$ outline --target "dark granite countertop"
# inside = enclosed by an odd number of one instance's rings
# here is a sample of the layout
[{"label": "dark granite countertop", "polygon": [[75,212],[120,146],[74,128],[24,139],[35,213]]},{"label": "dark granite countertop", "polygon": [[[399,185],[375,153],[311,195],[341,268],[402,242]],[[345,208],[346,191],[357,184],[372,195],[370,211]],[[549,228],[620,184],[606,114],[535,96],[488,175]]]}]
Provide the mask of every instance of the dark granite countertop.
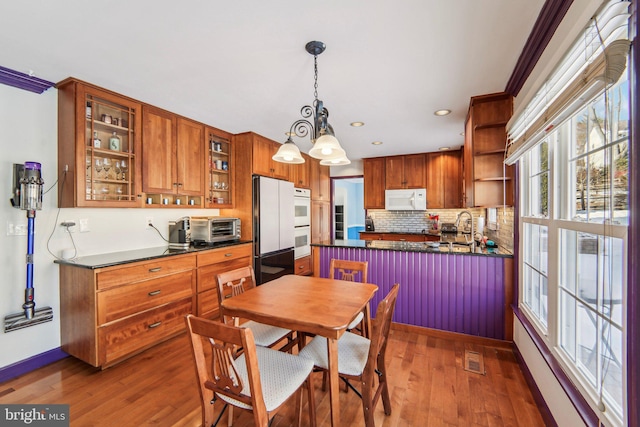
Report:
[{"label": "dark granite countertop", "polygon": [[91,255],[68,260],[58,259],[53,262],[63,265],[68,265],[82,268],[95,269],[161,258],[171,256],[193,253],[243,244],[252,243],[251,241],[243,240],[236,241],[222,242],[207,246],[190,247],[186,249],[174,249],[167,246],[115,252],[102,254]]},{"label": "dark granite countertop", "polygon": [[353,248],[374,249],[413,252],[421,252],[443,254],[480,256],[514,257],[511,253],[501,248],[488,248],[478,249],[473,253],[461,251],[467,248],[461,248],[457,249],[453,252],[449,252],[447,243],[431,242],[409,242],[374,240],[334,240],[317,243],[314,243],[310,246],[323,247],[336,247]]}]

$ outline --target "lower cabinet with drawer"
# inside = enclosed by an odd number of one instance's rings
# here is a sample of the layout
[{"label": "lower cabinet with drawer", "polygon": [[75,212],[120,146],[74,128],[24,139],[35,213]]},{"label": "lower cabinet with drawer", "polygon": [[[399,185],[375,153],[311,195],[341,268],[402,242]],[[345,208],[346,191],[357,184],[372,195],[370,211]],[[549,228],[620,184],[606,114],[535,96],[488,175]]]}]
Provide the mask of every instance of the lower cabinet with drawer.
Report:
[{"label": "lower cabinet with drawer", "polygon": [[214,249],[197,253],[197,316],[212,319],[219,317],[219,307],[217,291],[217,274],[226,271],[238,268],[252,265],[252,243],[247,243],[218,249]]},{"label": "lower cabinet with drawer", "polygon": [[300,275],[312,275],[313,271],[312,266],[312,259],[311,255],[299,258],[295,260],[295,274]]},{"label": "lower cabinet with drawer", "polygon": [[61,311],[61,347],[63,351],[94,366],[105,368],[171,337],[183,331],[185,327],[184,316],[195,311],[196,279],[196,254],[184,254],[152,260],[92,269],[60,264]]}]

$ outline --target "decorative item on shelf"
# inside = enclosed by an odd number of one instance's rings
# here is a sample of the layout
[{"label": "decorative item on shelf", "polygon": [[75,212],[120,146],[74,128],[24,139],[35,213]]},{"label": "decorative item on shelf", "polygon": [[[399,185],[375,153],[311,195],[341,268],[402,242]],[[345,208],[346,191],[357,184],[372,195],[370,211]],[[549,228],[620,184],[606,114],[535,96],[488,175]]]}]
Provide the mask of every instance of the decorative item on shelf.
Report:
[{"label": "decorative item on shelf", "polygon": [[112,150],[116,151],[120,151],[120,139],[117,135],[115,130],[109,140],[109,148]]},{"label": "decorative item on shelf", "polygon": [[[306,44],[305,48],[308,53],[314,56],[314,99],[313,106],[307,105],[303,106],[301,110],[302,119],[295,121],[291,126],[287,140],[272,158],[276,162],[295,164],[305,163],[298,148],[291,138],[293,135],[300,137],[310,136],[313,147],[309,152],[310,156],[323,161],[322,164],[337,165],[349,164],[350,162],[336,137],[332,127],[328,122],[329,111],[323,106],[323,102],[318,99],[317,85],[318,75],[317,56],[325,51],[326,45],[319,41],[311,41]],[[312,117],[313,123],[308,119]]]},{"label": "decorative item on shelf", "polygon": [[112,115],[102,114],[101,119],[104,123],[109,124],[113,123],[112,122]]},{"label": "decorative item on shelf", "polygon": [[101,140],[99,139],[97,131],[94,131],[93,136],[93,147],[96,148],[101,148]]},{"label": "decorative item on shelf", "polygon": [[87,101],[86,106],[86,118],[91,119],[92,117],[92,106],[90,101]]}]

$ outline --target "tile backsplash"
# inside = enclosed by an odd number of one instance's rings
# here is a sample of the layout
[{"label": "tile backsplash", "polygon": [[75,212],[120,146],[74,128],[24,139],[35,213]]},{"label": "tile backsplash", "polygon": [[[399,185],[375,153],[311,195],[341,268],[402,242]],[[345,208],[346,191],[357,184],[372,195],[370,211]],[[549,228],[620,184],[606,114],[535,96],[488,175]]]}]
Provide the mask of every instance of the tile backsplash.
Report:
[{"label": "tile backsplash", "polygon": [[[374,221],[375,231],[384,232],[405,232],[412,233],[432,229],[433,221],[429,219],[430,215],[439,215],[439,224],[446,223],[455,223],[459,213],[465,209],[440,209],[431,211],[393,211],[373,209],[368,209],[367,213]],[[472,213],[475,229],[477,226],[479,217],[483,217],[485,221],[484,235],[508,251],[513,253],[513,229],[514,211],[512,207],[501,208],[497,208],[497,230],[489,230],[486,225],[487,211],[485,208],[472,208],[466,209]]]}]

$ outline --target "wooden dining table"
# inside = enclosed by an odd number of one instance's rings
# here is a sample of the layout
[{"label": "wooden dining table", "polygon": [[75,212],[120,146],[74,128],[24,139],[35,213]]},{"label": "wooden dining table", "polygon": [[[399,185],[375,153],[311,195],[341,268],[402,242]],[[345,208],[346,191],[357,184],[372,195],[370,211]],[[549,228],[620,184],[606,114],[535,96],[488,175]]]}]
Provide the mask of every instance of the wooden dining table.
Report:
[{"label": "wooden dining table", "polygon": [[340,425],[338,358],[338,340],[344,333],[350,323],[360,311],[365,311],[365,321],[370,323],[369,302],[379,287],[373,284],[355,282],[308,276],[286,275],[221,302],[224,315],[235,316],[296,331],[327,337],[327,348],[329,365],[331,422],[332,427]]}]

